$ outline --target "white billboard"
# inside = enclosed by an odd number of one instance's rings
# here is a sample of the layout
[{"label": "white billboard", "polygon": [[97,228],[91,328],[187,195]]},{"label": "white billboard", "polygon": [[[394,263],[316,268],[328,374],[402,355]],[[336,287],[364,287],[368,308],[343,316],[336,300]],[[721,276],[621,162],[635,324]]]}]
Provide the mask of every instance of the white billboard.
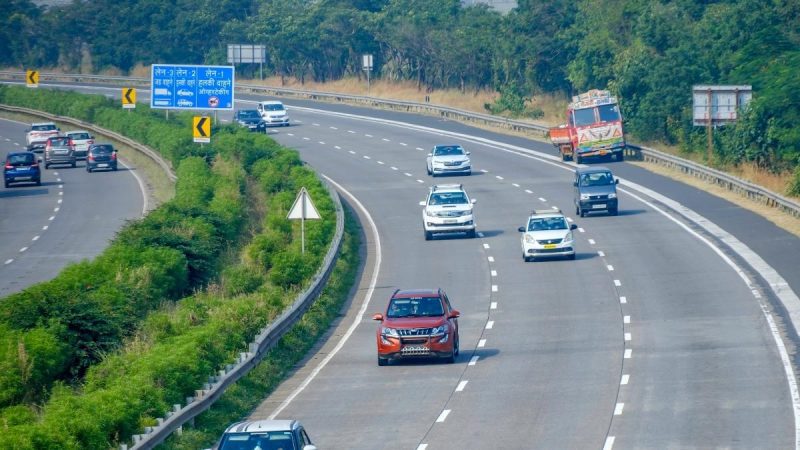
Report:
[{"label": "white billboard", "polygon": [[748,85],[694,85],[693,90],[693,123],[697,126],[718,125],[735,122],[738,118],[739,111],[752,100],[752,86]]}]

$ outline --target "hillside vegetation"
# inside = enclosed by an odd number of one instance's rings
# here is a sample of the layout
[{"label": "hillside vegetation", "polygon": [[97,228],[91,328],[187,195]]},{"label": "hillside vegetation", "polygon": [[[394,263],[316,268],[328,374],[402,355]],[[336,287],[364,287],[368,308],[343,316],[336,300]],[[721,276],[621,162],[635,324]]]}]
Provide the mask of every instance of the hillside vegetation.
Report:
[{"label": "hillside vegetation", "polygon": [[[709,165],[751,164],[774,173],[796,173],[787,193],[800,195],[800,129],[800,104],[792,100],[800,89],[800,0],[657,1],[643,0],[518,0],[518,7],[505,16],[482,5],[463,8],[458,0],[312,0],[232,1],[84,0],[44,10],[24,0],[2,0],[3,10],[11,12],[0,19],[0,66],[128,73],[134,66],[155,63],[225,63],[227,43],[257,43],[267,45],[267,73],[321,82],[362,75],[361,54],[374,54],[375,68],[372,76],[384,80],[413,81],[421,91],[455,87],[466,93],[490,88],[500,94],[488,110],[536,117],[542,111],[525,107],[532,96],[560,94],[565,97],[590,88],[608,88],[620,97],[628,129],[637,139],[679,146],[686,153],[705,154],[705,130],[691,126],[691,87],[695,84],[752,84],[755,98],[741,122],[714,132],[715,154]],[[240,71],[255,73],[257,65],[244,65]]]}]

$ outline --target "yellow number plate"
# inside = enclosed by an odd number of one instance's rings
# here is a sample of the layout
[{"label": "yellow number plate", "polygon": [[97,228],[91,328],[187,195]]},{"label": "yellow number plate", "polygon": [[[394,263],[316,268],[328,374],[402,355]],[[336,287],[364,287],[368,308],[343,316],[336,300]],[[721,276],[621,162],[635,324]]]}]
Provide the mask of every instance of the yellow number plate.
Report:
[{"label": "yellow number plate", "polygon": [[556,244],[545,244],[544,247],[546,249],[552,249],[556,248]]}]

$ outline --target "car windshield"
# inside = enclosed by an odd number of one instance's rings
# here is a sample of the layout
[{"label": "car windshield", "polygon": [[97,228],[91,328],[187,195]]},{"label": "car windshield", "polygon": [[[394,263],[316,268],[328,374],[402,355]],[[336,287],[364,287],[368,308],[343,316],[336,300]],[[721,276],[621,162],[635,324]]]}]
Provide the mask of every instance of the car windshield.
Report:
[{"label": "car windshield", "polygon": [[568,229],[566,220],[562,217],[548,217],[546,218],[533,218],[529,220],[527,231],[531,231],[560,230],[564,230]]},{"label": "car windshield", "polygon": [[263,105],[263,108],[268,111],[280,111],[284,110],[284,106],[281,104],[267,104]]},{"label": "car windshield", "polygon": [[442,316],[444,312],[440,297],[412,297],[410,298],[395,298],[390,301],[387,313],[387,317],[391,318],[414,317],[427,317]]},{"label": "car windshield", "polygon": [[463,204],[467,204],[468,202],[466,195],[462,192],[447,192],[443,193],[434,193],[430,195],[429,205],[448,205]]},{"label": "car windshield", "polygon": [[606,122],[621,121],[618,105],[614,104],[607,105],[602,105],[598,107],[600,122]]},{"label": "car windshield", "polygon": [[86,140],[90,139],[90,137],[88,133],[72,133],[68,134],[68,136],[75,140]]},{"label": "car windshield", "polygon": [[31,164],[34,162],[34,158],[33,154],[25,153],[19,154],[13,154],[8,156],[7,162],[12,165],[20,165]]},{"label": "car windshield", "polygon": [[599,172],[595,173],[582,174],[581,181],[580,185],[584,187],[589,186],[603,186],[613,184],[613,176],[608,172]]},{"label": "car windshield", "polygon": [[246,433],[234,433],[226,434],[218,450],[252,450],[256,449],[265,450],[295,450],[291,432],[289,431],[276,431],[272,432]]},{"label": "car windshield", "polygon": [[243,110],[239,112],[239,118],[242,119],[260,119],[260,116],[257,110]]},{"label": "car windshield", "polygon": [[47,124],[43,125],[33,125],[31,129],[33,130],[31,131],[50,131],[55,130],[57,129],[55,125],[50,124]]},{"label": "car windshield", "polygon": [[465,150],[459,146],[436,146],[433,152],[433,156],[442,156],[463,155]]}]

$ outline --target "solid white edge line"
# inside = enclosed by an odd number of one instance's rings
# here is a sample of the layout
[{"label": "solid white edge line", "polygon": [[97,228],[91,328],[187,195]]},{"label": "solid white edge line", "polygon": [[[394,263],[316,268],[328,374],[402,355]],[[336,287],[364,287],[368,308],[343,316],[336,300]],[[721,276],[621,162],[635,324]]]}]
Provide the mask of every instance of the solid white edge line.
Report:
[{"label": "solid white edge line", "polygon": [[324,174],[319,174],[326,180],[334,186],[356,205],[366,218],[372,231],[374,237],[376,258],[374,268],[370,280],[368,289],[363,302],[356,316],[353,321],[332,351],[315,367],[307,377],[278,407],[268,418],[273,419],[290,404],[292,400],[304,390],[319,373],[341,349],[359,325],[368,307],[376,286],[382,258],[382,253],[380,241],[380,237],[377,226],[368,211],[356,197],[340,185]]},{"label": "solid white edge line", "polygon": [[132,174],[137,181],[143,200],[142,212],[142,216],[146,215],[146,214],[150,207],[149,204],[149,200],[145,183],[141,176],[139,176],[135,170],[129,170],[132,168],[120,159],[119,159],[119,163],[128,170],[128,172]]}]

